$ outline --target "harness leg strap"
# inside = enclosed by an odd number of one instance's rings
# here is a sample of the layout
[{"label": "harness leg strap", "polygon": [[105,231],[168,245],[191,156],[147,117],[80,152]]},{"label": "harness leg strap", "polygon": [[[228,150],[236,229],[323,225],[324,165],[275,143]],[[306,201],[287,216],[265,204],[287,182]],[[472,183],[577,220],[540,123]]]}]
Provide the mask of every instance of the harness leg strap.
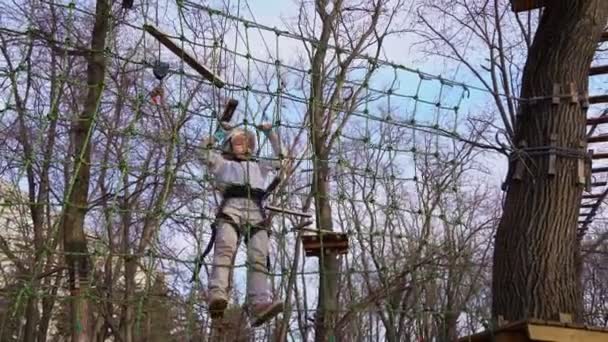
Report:
[{"label": "harness leg strap", "polygon": [[190,282],[194,282],[198,277],[201,268],[204,262],[205,257],[210,253],[214,246],[217,233],[217,228],[220,223],[229,223],[233,228],[236,232],[237,236],[237,241],[240,241],[240,231],[236,223],[230,216],[221,213],[216,216],[216,220],[210,225],[211,231],[211,236],[209,241],[203,252],[195,259],[195,267],[193,272],[193,276]]}]

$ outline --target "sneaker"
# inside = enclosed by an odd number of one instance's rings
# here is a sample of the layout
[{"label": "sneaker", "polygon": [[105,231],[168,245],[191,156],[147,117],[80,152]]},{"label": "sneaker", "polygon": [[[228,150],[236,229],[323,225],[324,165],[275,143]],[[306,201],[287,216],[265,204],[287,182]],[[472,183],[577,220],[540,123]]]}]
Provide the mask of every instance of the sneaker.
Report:
[{"label": "sneaker", "polygon": [[256,304],[251,306],[250,314],[252,317],[252,326],[255,327],[259,326],[265,323],[270,320],[283,311],[283,301],[278,301],[276,302]]},{"label": "sneaker", "polygon": [[209,311],[212,319],[220,318],[223,317],[224,311],[228,304],[228,300],[225,295],[217,292],[211,292],[209,300]]}]

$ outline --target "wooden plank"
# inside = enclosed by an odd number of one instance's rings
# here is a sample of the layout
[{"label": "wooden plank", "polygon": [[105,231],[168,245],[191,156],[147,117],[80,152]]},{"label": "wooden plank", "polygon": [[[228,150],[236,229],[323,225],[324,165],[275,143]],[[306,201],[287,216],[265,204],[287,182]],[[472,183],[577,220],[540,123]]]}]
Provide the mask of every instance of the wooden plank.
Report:
[{"label": "wooden plank", "polygon": [[595,125],[608,123],[608,115],[604,115],[606,116],[602,116],[593,118],[588,118],[587,121],[587,125]]},{"label": "wooden plank", "polygon": [[458,342],[529,342],[525,333],[516,331],[502,331],[500,332],[484,332],[473,335],[468,336],[459,338]]},{"label": "wooden plank", "polygon": [[561,88],[560,84],[556,83],[553,84],[553,89],[552,104],[555,105],[559,105],[561,101]]},{"label": "wooden plank", "polygon": [[605,182],[597,182],[591,183],[591,186],[595,187],[599,187],[606,186],[608,183],[604,181]]},{"label": "wooden plank", "polygon": [[601,194],[590,194],[586,195],[583,195],[582,198],[585,199],[596,199],[601,197],[603,195]]},{"label": "wooden plank", "polygon": [[347,254],[349,245],[348,236],[343,233],[333,233],[326,233],[319,235],[305,235],[301,236],[303,247],[307,256],[320,256],[322,251],[326,254]]},{"label": "wooden plank", "polygon": [[[586,172],[586,163],[584,159],[580,158],[577,161],[577,184],[580,185],[587,185]],[[584,151],[585,145],[584,140],[580,140],[579,143],[579,148],[583,149]]]},{"label": "wooden plank", "polygon": [[296,211],[291,210],[268,205],[264,207],[268,210],[276,212],[289,214],[293,215],[307,218],[311,218],[313,214]]},{"label": "wooden plank", "polygon": [[230,122],[236,109],[238,105],[238,100],[232,99],[230,99],[226,105],[222,114],[220,118],[220,121],[225,122]]},{"label": "wooden plank", "polygon": [[588,342],[604,342],[608,341],[608,332],[596,331],[581,329],[576,329],[565,327],[546,326],[533,324],[528,325],[528,332],[530,340],[561,342],[583,341]]},{"label": "wooden plank", "polygon": [[548,170],[548,175],[553,176],[555,176],[556,172],[556,164],[557,156],[555,152],[555,150],[557,146],[557,138],[558,138],[557,134],[553,133],[550,136],[550,144],[551,150],[549,155]]},{"label": "wooden plank", "polygon": [[581,208],[590,208],[594,207],[597,203],[593,203],[591,204],[584,204],[579,207]]},{"label": "wooden plank", "polygon": [[594,153],[592,158],[595,159],[606,159],[608,158],[608,154],[607,152],[604,152],[600,153]]},{"label": "wooden plank", "polygon": [[597,167],[592,169],[592,173],[599,173],[608,172],[608,167]]},{"label": "wooden plank", "polygon": [[581,102],[581,106],[583,109],[587,109],[590,107],[590,103],[588,91],[585,91],[583,95],[582,101]]},{"label": "wooden plank", "polygon": [[[523,179],[524,172],[525,170],[525,166],[521,158],[517,158],[515,162],[515,169],[513,173],[512,179],[516,180],[520,180],[519,181]],[[524,140],[522,140],[519,145],[520,149],[524,150],[527,146],[527,142]]]},{"label": "wooden plank", "polygon": [[211,82],[217,87],[220,88],[224,87],[225,83],[220,77],[216,75],[210,70],[206,67],[198,63],[192,56],[182,49],[175,44],[167,35],[161,32],[155,27],[151,25],[144,25],[143,27],[145,31],[149,33],[153,36],[166,47],[180,58],[194,69],[205,78]]},{"label": "wooden plank", "polygon": [[597,96],[591,96],[589,99],[589,103],[591,104],[608,103],[608,95],[599,95]]},{"label": "wooden plank", "polygon": [[579,103],[579,96],[577,88],[574,82],[570,82],[569,84],[570,96],[570,102],[571,104],[575,104]]},{"label": "wooden plank", "polygon": [[589,137],[587,141],[588,143],[592,143],[607,142],[608,140],[608,134],[600,134],[600,135]]},{"label": "wooden plank", "polygon": [[464,337],[461,337],[456,341],[461,342],[530,342],[527,336],[527,324],[516,323],[516,325],[509,324],[508,326],[499,328],[495,330],[488,330]]},{"label": "wooden plank", "polygon": [[343,242],[332,242],[326,241],[322,243],[318,242],[306,242],[304,243],[304,247],[307,251],[310,250],[319,250],[323,249],[328,250],[340,250],[348,248],[348,244]]},{"label": "wooden plank", "polygon": [[608,74],[608,65],[604,65],[602,66],[595,66],[590,68],[589,72],[589,76],[593,76],[598,75]]},{"label": "wooden plank", "polygon": [[348,245],[348,239],[344,236],[345,237],[339,236],[324,236],[321,240],[320,236],[312,235],[303,235],[302,238],[303,243],[311,246],[328,247]]},{"label": "wooden plank", "polygon": [[344,247],[337,247],[333,248],[326,248],[322,249],[318,248],[304,248],[305,250],[305,255],[308,256],[314,256],[318,257],[320,256],[322,251],[324,252],[324,255],[343,255],[347,254],[348,249]]},{"label": "wooden plank", "polygon": [[512,8],[513,12],[521,12],[539,8],[544,6],[545,0],[511,0]]}]

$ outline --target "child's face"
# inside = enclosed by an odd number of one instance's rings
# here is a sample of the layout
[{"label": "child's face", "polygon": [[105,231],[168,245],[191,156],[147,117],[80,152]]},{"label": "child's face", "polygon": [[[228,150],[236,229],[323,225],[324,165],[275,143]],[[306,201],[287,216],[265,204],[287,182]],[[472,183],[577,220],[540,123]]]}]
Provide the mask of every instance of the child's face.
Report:
[{"label": "child's face", "polygon": [[246,135],[242,134],[237,134],[231,138],[231,143],[232,151],[235,155],[240,156],[242,156],[248,153],[249,149],[249,139],[247,139]]}]

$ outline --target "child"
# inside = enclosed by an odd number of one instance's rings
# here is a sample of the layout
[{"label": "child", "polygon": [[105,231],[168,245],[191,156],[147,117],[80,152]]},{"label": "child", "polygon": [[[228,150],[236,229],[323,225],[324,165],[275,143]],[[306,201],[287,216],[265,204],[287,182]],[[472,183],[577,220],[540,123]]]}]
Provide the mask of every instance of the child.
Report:
[{"label": "child", "polygon": [[[212,270],[209,282],[209,307],[212,317],[221,317],[228,303],[228,287],[230,271],[239,240],[239,235],[244,235],[247,246],[247,303],[253,326],[258,326],[271,319],[283,310],[283,302],[272,302],[270,296],[270,287],[267,277],[267,260],[269,245],[269,237],[265,221],[266,217],[262,204],[266,180],[270,171],[279,169],[281,164],[277,160],[257,161],[251,157],[255,150],[256,138],[252,132],[242,129],[232,129],[225,140],[222,154],[208,148],[216,140],[214,136],[206,140],[207,148],[203,160],[215,178],[215,184],[222,193],[222,203],[218,209],[215,225],[216,232]],[[272,124],[266,123],[256,127],[264,133],[270,141],[275,157],[280,154],[279,138],[272,130]]]}]

